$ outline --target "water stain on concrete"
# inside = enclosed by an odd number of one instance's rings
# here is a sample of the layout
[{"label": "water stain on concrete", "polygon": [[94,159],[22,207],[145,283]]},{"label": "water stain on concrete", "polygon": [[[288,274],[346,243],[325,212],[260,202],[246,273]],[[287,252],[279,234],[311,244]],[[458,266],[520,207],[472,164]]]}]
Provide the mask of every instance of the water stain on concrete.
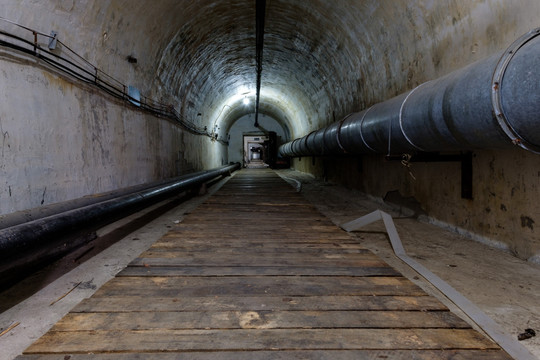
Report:
[{"label": "water stain on concrete", "polygon": [[536,222],[531,218],[527,216],[523,215],[520,217],[521,221],[521,225],[522,227],[526,227],[532,230],[534,230],[534,226],[532,225]]}]

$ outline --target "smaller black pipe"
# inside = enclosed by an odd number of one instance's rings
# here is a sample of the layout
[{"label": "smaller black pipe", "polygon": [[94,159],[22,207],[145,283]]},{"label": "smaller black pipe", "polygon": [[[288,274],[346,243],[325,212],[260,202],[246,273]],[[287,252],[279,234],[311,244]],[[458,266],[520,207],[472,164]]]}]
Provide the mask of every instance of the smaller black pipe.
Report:
[{"label": "smaller black pipe", "polygon": [[[103,193],[90,195],[71,200],[41,206],[36,208],[18,211],[10,214],[0,215],[0,230],[18,225],[24,223],[59,214],[68,211],[115,198],[167,184],[191,177],[194,174],[188,174],[182,176],[128,187]],[[202,174],[213,170],[199,172],[196,174]]]},{"label": "smaller black pipe", "polygon": [[173,195],[207,182],[219,176],[228,174],[240,168],[241,164],[237,163],[208,171],[199,172],[162,185],[57,214],[0,230],[0,287],[21,275],[35,269],[82,245],[81,241],[74,241],[73,238],[81,237],[107,224],[111,223]]}]

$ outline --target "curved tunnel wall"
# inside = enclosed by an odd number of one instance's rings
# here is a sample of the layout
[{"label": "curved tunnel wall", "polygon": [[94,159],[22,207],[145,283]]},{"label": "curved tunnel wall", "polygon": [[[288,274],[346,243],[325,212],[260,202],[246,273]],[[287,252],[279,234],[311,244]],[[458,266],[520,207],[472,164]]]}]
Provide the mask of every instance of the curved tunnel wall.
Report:
[{"label": "curved tunnel wall", "polygon": [[[456,0],[405,2],[370,0],[303,1],[268,0],[263,61],[261,108],[291,131],[291,138],[296,138],[407,91],[428,80],[433,80],[504,49],[518,36],[539,25],[540,5],[537,0],[523,0],[518,3],[498,0]],[[189,134],[166,120],[156,118],[110,98],[100,92],[51,71],[38,62],[0,49],[2,102],[9,105],[0,107],[1,162],[0,214],[172,176],[189,169],[208,169],[226,162],[227,147],[208,138]],[[56,29],[61,40],[99,68],[129,85],[137,86],[143,94],[174,106],[182,116],[202,128],[212,129],[216,121],[222,137],[237,119],[247,114],[241,102],[242,96],[255,96],[255,2],[203,0],[190,2],[171,0],[144,1],[112,0],[85,2],[70,0],[3,0],[0,16],[47,33]],[[332,179],[381,197],[388,191],[399,189],[402,194],[415,196],[432,216],[459,227],[504,242],[521,257],[532,257],[540,248],[536,226],[540,219],[527,199],[539,195],[536,183],[537,158],[516,150],[477,152],[475,160],[475,181],[484,182],[473,203],[455,199],[453,169],[417,166],[418,181],[412,182],[399,165],[387,164],[377,155],[365,157],[361,167],[356,159],[337,159],[293,162],[294,168]],[[436,206],[442,202],[449,204],[444,210]],[[521,240],[506,240],[518,233]],[[512,224],[499,229],[499,222]],[[516,164],[529,167],[517,169]]]}]

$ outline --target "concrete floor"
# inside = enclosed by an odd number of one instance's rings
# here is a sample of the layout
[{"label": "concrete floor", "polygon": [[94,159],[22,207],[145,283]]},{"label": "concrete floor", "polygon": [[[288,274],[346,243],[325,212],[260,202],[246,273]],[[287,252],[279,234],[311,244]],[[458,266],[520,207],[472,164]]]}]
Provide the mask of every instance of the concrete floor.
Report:
[{"label": "concrete floor", "polygon": [[[300,182],[303,195],[318,207],[320,211],[338,225],[361,216],[378,208],[391,213],[395,218],[397,228],[406,250],[414,258],[467,297],[502,326],[509,335],[514,337],[528,328],[540,331],[540,266],[522,261],[506,253],[467,239],[448,231],[409,217],[403,217],[388,206],[370,199],[360,192],[348,190],[343,187],[317,181],[305,174],[286,170],[278,172],[296,186]],[[189,212],[206,199],[204,195],[184,202],[151,221],[145,220],[144,226],[130,232],[149,212],[159,213],[168,204],[162,203],[99,231],[101,237],[120,238],[118,242],[85,261],[92,253],[78,255],[70,263],[84,262],[77,266],[67,266],[65,262],[56,268],[50,268],[34,276],[0,295],[1,309],[10,308],[0,313],[0,332],[18,323],[15,327],[0,337],[0,360],[12,359],[43,334],[81,300],[92,295],[97,289],[164,234],[175,221],[182,221],[182,215]],[[377,254],[430,294],[434,295],[467,321],[466,316],[456,310],[454,305],[416,273],[393,255],[386,235],[381,224],[374,224],[354,234],[362,244]],[[540,335],[521,342],[534,354],[540,358]],[[209,194],[217,190],[224,180],[209,189]],[[60,272],[75,267],[64,274]]]}]

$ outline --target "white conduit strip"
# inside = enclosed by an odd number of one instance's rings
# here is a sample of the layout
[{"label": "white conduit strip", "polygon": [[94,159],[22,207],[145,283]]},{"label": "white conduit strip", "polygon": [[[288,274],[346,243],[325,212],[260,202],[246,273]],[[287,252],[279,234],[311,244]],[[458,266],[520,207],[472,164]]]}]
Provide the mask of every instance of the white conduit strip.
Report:
[{"label": "white conduit strip", "polygon": [[301,192],[302,184],[301,182],[295,179],[288,177],[284,176],[280,174],[280,175],[283,179],[292,181],[296,183],[296,190],[297,192]]},{"label": "white conduit strip", "polygon": [[348,232],[353,231],[379,220],[383,220],[387,232],[394,252],[399,258],[421,275],[439,290],[464,312],[473,321],[480,327],[511,356],[518,360],[539,360],[522,345],[515,340],[508,334],[495,322],[474,304],[447,283],[410,257],[406,254],[398,234],[391,216],[380,210],[376,211],[352,221],[341,225],[341,228]]}]

